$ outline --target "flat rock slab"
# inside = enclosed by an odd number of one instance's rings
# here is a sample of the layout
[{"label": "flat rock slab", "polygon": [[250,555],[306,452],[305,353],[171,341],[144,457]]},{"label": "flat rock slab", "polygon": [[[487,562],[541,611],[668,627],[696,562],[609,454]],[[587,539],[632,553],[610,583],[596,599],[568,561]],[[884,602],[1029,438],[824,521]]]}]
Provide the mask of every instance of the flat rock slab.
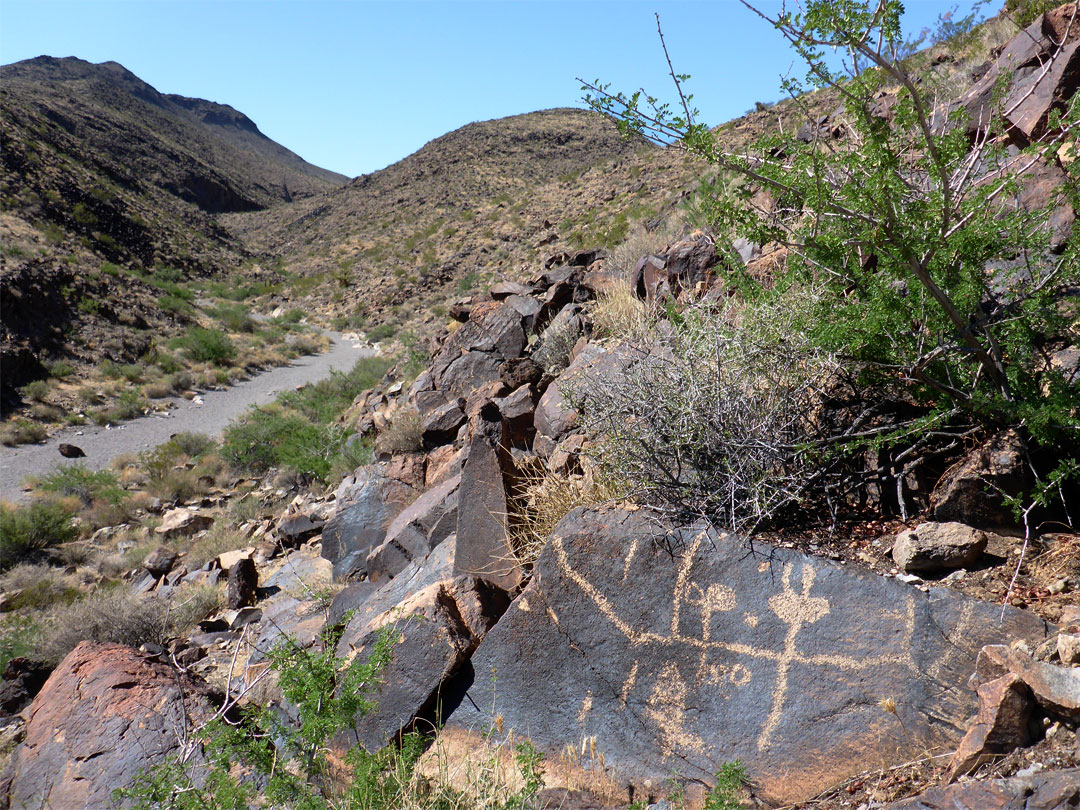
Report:
[{"label": "flat rock slab", "polygon": [[743,541],[692,529],[665,532],[641,512],[613,509],[572,511],[558,526],[538,561],[533,580],[471,658],[476,678],[447,725],[474,735],[495,727],[528,737],[552,755],[570,744],[586,752],[581,767],[608,770],[615,778],[653,792],[671,775],[709,781],[722,762],[741,759],[766,800],[783,803],[803,800],[865,769],[955,747],[977,705],[966,684],[982,644],[1019,637],[1037,645],[1051,628],[1029,612],[1001,608],[937,588],[924,592],[895,581],[794,552],[756,544],[752,554]]}]

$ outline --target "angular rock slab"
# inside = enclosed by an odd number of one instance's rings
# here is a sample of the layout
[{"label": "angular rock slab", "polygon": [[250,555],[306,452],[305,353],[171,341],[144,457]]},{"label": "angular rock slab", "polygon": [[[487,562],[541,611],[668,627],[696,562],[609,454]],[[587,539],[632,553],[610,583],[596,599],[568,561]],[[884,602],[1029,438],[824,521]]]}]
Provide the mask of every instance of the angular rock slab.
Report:
[{"label": "angular rock slab", "polygon": [[1080,769],[1075,768],[985,781],[973,781],[940,787],[933,787],[918,796],[885,805],[881,810],[1055,810],[1080,806]]},{"label": "angular rock slab", "polygon": [[11,782],[0,786],[0,805],[57,810],[110,807],[112,790],[128,785],[140,769],[153,765],[180,748],[179,733],[187,726],[206,717],[211,710],[211,690],[201,681],[122,645],[82,642],[61,662],[30,706],[24,741],[14,755],[8,774]]},{"label": "angular rock slab", "polygon": [[[1009,608],[999,624],[1000,606],[967,599],[942,588],[924,592],[897,582],[794,552],[756,544],[753,554],[742,541],[690,529],[665,533],[640,512],[613,509],[572,511],[556,529],[537,563],[533,580],[471,658],[476,678],[447,725],[474,734],[498,725],[554,753],[570,743],[593,754],[582,767],[606,766],[618,778],[650,790],[677,771],[681,778],[709,780],[722,762],[741,759],[764,799],[779,803],[800,801],[867,768],[955,747],[976,704],[966,682],[984,639],[1024,638],[1035,644],[1047,635],[1049,626],[1033,615]],[[880,701],[895,701],[896,716],[882,709]]]}]

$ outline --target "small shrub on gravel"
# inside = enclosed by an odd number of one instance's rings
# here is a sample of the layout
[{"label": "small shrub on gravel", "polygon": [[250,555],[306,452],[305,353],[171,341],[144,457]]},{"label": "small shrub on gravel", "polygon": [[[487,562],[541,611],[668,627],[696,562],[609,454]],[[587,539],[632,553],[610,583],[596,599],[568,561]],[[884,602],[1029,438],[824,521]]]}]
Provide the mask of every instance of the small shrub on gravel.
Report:
[{"label": "small shrub on gravel", "polygon": [[225,332],[220,330],[208,329],[200,327],[192,327],[180,341],[180,345],[184,348],[190,358],[197,362],[211,362],[218,365],[222,365],[233,359],[236,354],[236,347]]},{"label": "small shrub on gravel", "polygon": [[0,443],[11,446],[41,442],[47,437],[47,430],[43,425],[23,419],[17,419],[0,426]]},{"label": "small shrub on gravel", "polygon": [[154,400],[163,399],[170,396],[174,393],[167,383],[159,383],[149,383],[143,387],[143,394],[148,398]]},{"label": "small shrub on gravel", "polygon": [[280,407],[271,407],[253,410],[226,429],[222,450],[223,457],[236,468],[247,473],[261,474],[273,467],[283,467],[299,472],[309,473],[321,478],[329,472],[330,458],[337,453],[327,440],[330,430],[313,424],[297,414],[284,413]]},{"label": "small shrub on gravel", "polygon": [[45,501],[39,501],[17,506],[0,503],[0,570],[5,570],[33,554],[46,548],[73,540],[77,537],[78,531],[73,522],[73,512],[64,504]]},{"label": "small shrub on gravel", "polygon": [[211,311],[211,315],[221,323],[229,332],[238,333],[251,333],[256,331],[256,324],[247,308],[240,305],[235,304],[231,305],[222,305]]},{"label": "small shrub on gravel", "polygon": [[137,418],[143,414],[148,405],[137,390],[125,390],[120,393],[112,407],[106,409],[105,416],[108,421],[118,422]]},{"label": "small shrub on gravel", "polygon": [[48,365],[48,370],[51,377],[57,379],[65,379],[71,376],[75,373],[75,369],[73,365],[64,361],[56,361]]}]

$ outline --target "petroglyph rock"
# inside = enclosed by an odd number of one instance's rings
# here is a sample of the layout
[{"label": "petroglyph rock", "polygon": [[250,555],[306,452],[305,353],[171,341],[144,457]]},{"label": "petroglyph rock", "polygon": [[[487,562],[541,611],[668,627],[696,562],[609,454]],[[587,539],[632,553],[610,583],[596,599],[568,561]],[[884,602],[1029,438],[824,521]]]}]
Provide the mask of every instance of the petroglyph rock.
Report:
[{"label": "petroglyph rock", "polygon": [[533,580],[473,656],[474,681],[447,723],[459,735],[475,735],[488,726],[527,736],[552,755],[574,740],[583,770],[605,767],[646,791],[677,771],[683,778],[708,780],[721,762],[740,758],[767,800],[784,803],[802,800],[864,769],[956,747],[977,704],[966,684],[980,647],[990,639],[1026,639],[1033,645],[1043,642],[1050,628],[1036,616],[1010,608],[999,623],[1000,607],[936,588],[924,592],[897,582],[792,551],[755,544],[754,554],[739,540],[692,529],[665,532],[640,511],[609,509],[571,511],[553,534],[539,560]]}]

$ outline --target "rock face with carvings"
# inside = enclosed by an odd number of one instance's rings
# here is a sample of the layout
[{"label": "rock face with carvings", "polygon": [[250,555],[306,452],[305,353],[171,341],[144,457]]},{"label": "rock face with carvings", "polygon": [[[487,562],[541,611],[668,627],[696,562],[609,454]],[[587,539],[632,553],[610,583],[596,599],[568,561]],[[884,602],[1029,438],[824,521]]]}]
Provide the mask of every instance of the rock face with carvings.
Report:
[{"label": "rock face with carvings", "polygon": [[538,562],[533,579],[472,657],[474,680],[447,723],[459,735],[477,735],[490,727],[526,736],[553,754],[570,742],[586,753],[580,768],[609,769],[648,792],[676,771],[684,778],[709,780],[721,762],[741,759],[766,800],[783,803],[801,800],[866,768],[955,747],[977,703],[966,684],[981,646],[999,638],[1043,642],[1050,627],[1033,615],[1010,609],[999,622],[1000,608],[936,588],[926,592],[817,558],[757,544],[753,553],[739,540],[691,529],[665,530],[637,511],[611,508],[573,511],[558,526]]}]

